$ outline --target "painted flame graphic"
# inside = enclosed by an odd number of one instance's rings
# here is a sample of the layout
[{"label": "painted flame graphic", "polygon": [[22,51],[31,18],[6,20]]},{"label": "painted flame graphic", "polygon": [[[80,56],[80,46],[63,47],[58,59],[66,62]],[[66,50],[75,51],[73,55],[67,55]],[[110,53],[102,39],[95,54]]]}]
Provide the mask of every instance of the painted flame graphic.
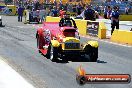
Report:
[{"label": "painted flame graphic", "polygon": [[79,66],[78,71],[79,75],[81,76],[85,76],[86,74],[85,70],[81,67],[83,66]]}]

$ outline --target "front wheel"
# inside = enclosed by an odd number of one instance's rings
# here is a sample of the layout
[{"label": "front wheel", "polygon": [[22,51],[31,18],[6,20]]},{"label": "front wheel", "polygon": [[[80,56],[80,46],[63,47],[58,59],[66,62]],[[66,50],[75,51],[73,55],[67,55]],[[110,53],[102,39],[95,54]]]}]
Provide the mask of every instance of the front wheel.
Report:
[{"label": "front wheel", "polygon": [[93,47],[90,45],[88,45],[88,47],[87,45],[85,49],[86,53],[84,56],[86,61],[95,62],[97,61],[98,55],[98,48]]},{"label": "front wheel", "polygon": [[49,54],[51,55],[49,56],[51,61],[56,61],[58,58],[58,51],[56,47],[54,47],[50,44],[49,48],[50,50]]},{"label": "front wheel", "polygon": [[89,54],[91,63],[92,62],[96,62],[98,57],[98,48],[93,48],[92,46],[92,49],[90,53]]}]

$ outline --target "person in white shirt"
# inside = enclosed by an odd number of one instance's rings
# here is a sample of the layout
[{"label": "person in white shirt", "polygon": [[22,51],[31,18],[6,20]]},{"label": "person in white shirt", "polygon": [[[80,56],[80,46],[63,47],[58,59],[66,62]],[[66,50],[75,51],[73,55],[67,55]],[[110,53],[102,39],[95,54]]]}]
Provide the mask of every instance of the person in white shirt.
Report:
[{"label": "person in white shirt", "polygon": [[44,8],[45,9],[41,9],[39,13],[40,20],[41,24],[44,20],[45,22],[46,13],[46,9]]},{"label": "person in white shirt", "polygon": [[125,10],[125,12],[128,16],[129,8],[130,7],[126,7]]}]

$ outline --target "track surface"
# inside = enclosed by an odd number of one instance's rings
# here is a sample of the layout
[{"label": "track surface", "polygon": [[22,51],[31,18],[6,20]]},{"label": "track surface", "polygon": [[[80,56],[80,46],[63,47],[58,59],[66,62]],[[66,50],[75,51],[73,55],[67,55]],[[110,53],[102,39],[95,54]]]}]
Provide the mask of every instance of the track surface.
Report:
[{"label": "track surface", "polygon": [[[87,73],[105,73],[103,74],[112,73],[123,73],[132,75],[132,47],[126,47],[113,44],[107,43],[100,41],[99,42],[99,57],[97,63],[85,62],[76,62],[78,61],[73,62],[69,61],[68,63],[64,63],[58,62],[59,63],[53,62],[52,62],[48,59],[47,59],[37,51],[35,35],[36,31],[35,26],[34,28],[32,24],[29,25],[17,22],[17,17],[11,16],[12,17],[6,16],[3,17],[4,24],[6,24],[6,27],[4,27],[0,28],[0,55],[5,58],[5,59],[9,64],[11,66],[32,84],[37,88],[132,88],[132,83],[128,84],[87,84],[83,86],[81,86],[77,84],[75,79],[76,75],[76,70],[81,64],[84,69],[85,69]],[[85,38],[81,38],[82,41],[86,41],[90,39]]]}]

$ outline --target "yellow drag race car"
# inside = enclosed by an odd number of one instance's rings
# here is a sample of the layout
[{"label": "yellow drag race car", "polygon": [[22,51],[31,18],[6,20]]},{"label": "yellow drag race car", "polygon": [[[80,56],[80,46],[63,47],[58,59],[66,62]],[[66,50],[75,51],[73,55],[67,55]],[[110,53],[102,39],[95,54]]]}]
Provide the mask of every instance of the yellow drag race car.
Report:
[{"label": "yellow drag race car", "polygon": [[37,47],[39,51],[40,52],[47,56],[47,58],[52,59],[50,60],[55,61],[59,58],[63,59],[64,60],[68,60],[70,58],[74,58],[74,59],[78,58],[84,61],[96,62],[98,57],[98,42],[96,41],[89,41],[84,44],[81,43],[79,36],[79,31],[78,33],[77,28],[64,26],[62,27],[60,27],[58,22],[45,22],[42,27],[38,28],[37,31],[36,35],[37,41]]}]

